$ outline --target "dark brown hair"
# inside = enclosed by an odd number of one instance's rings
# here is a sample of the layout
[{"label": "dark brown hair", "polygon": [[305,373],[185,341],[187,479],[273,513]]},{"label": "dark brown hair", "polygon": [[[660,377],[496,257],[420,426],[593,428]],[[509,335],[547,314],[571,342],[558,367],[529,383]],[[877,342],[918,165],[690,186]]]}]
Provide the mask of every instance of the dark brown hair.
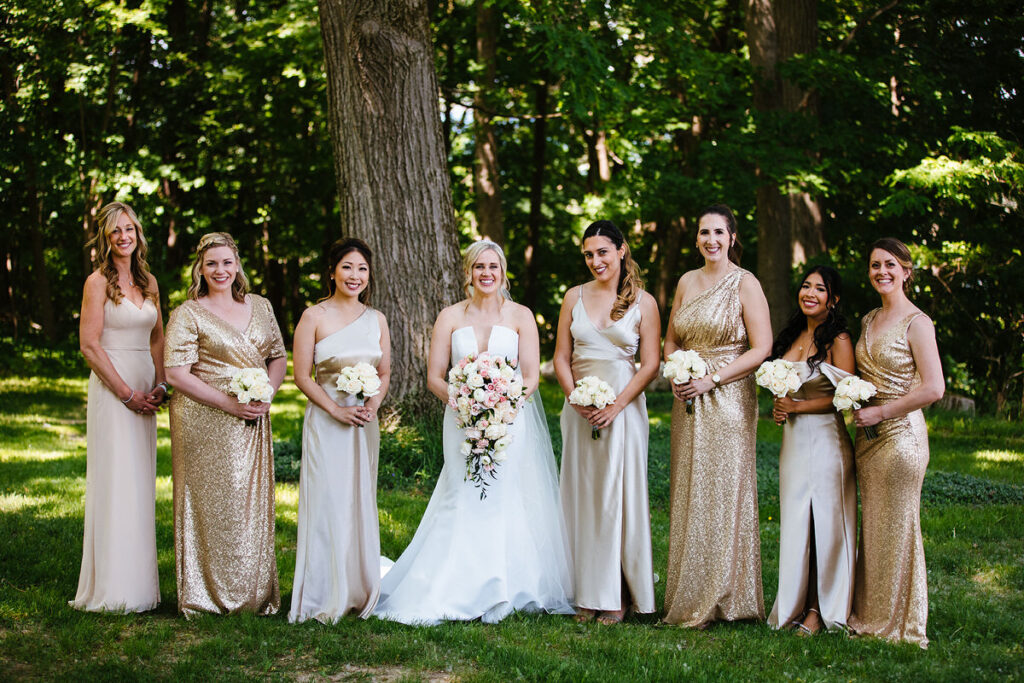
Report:
[{"label": "dark brown hair", "polygon": [[714,204],[707,207],[699,214],[697,222],[699,227],[700,220],[705,216],[713,214],[724,218],[731,237],[730,244],[727,254],[730,261],[739,266],[743,248],[740,242],[737,231],[737,222],[734,214],[728,206],[723,204]]},{"label": "dark brown hair", "polygon": [[366,261],[369,269],[369,275],[366,288],[358,295],[359,302],[369,305],[374,285],[372,252],[366,243],[357,238],[344,238],[336,241],[328,248],[327,259],[326,281],[328,292],[326,299],[331,298],[338,288],[333,278],[335,270],[342,259],[348,254],[355,251],[361,254]]},{"label": "dark brown hair", "polygon": [[644,283],[639,273],[639,269],[631,254],[629,246],[625,241],[622,233],[615,224],[608,220],[600,220],[590,224],[586,229],[583,235],[583,241],[591,237],[602,236],[610,240],[617,249],[624,247],[624,253],[620,261],[620,268],[619,279],[617,288],[618,296],[611,310],[610,317],[613,321],[621,319],[638,298],[643,288]]}]

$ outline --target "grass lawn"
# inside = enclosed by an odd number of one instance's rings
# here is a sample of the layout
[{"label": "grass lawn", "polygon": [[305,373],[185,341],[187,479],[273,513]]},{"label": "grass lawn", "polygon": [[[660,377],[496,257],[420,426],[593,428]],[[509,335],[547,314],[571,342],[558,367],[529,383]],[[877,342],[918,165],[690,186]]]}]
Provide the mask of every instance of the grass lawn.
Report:
[{"label": "grass lawn", "polygon": [[[789,680],[1022,680],[1024,672],[1024,425],[947,415],[930,415],[931,461],[924,492],[922,517],[930,595],[929,650],[830,633],[809,640],[771,630],[763,623],[719,624],[702,633],[658,624],[656,618],[631,621],[619,627],[581,626],[564,617],[516,615],[499,624],[457,623],[424,629],[353,617],[331,627],[312,622],[293,627],[286,622],[295,560],[297,483],[277,484],[277,551],[283,601],[281,613],[273,617],[203,617],[187,622],[176,613],[169,444],[166,412],[160,418],[157,491],[157,535],[162,604],[155,612],[139,615],[84,614],[66,606],[75,593],[81,553],[85,475],[85,378],[0,378],[0,679],[125,680],[225,679],[440,680],[659,680],[748,679]],[[411,538],[426,504],[440,459],[435,432],[415,425],[398,425],[382,446],[380,517],[383,553],[396,558]],[[776,593],[779,531],[777,477],[779,429],[765,420],[759,426],[758,473],[766,612]],[[650,476],[655,571],[664,577],[667,548],[669,394],[649,395],[652,426]],[[304,402],[292,385],[286,385],[272,409],[275,439],[292,441],[300,431]],[[542,390],[558,452],[557,387],[545,386]],[[665,586],[656,584],[659,606]]]}]

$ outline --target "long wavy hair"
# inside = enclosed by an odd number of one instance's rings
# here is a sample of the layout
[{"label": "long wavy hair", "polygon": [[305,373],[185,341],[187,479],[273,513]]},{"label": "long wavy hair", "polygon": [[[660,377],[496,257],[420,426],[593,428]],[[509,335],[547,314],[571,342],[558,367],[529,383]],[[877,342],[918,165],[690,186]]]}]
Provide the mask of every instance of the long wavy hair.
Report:
[{"label": "long wavy hair", "polygon": [[[837,336],[848,331],[846,318],[840,308],[842,293],[842,283],[839,273],[833,268],[823,265],[816,265],[806,271],[800,283],[806,282],[811,275],[817,273],[821,278],[826,290],[828,313],[825,319],[814,331],[813,338],[815,353],[808,358],[808,364],[812,370],[825,360]],[[807,317],[797,309],[773,343],[771,359],[779,358],[786,353],[807,326]]]},{"label": "long wavy hair", "polygon": [[368,306],[371,299],[374,286],[372,252],[366,243],[357,238],[345,238],[335,241],[329,248],[327,254],[326,282],[329,294],[320,301],[331,299],[337,290],[337,285],[333,277],[336,269],[341,260],[348,254],[354,251],[362,255],[367,263],[369,270],[367,285],[357,298],[362,303]]},{"label": "long wavy hair", "polygon": [[704,208],[698,217],[698,224],[703,217],[710,214],[721,216],[725,219],[729,233],[731,237],[730,244],[727,254],[729,260],[738,266],[743,252],[743,248],[738,236],[737,227],[737,222],[733,212],[726,204],[715,204]]},{"label": "long wavy hair", "polygon": [[640,275],[638,266],[632,257],[629,246],[626,242],[622,233],[614,223],[608,220],[601,220],[591,223],[585,230],[583,236],[583,242],[592,237],[601,236],[605,237],[611,241],[617,249],[624,247],[624,253],[620,261],[619,281],[617,287],[617,298],[611,310],[610,317],[613,321],[620,320],[636,301],[644,287],[644,283]]},{"label": "long wavy hair", "polygon": [[884,237],[875,241],[871,246],[869,253],[875,249],[880,249],[891,254],[904,269],[907,273],[903,283],[904,293],[909,294],[910,284],[914,278],[915,273],[911,254],[906,244],[896,238],[888,237]]},{"label": "long wavy hair", "polygon": [[225,232],[213,232],[205,235],[201,238],[197,247],[191,270],[191,284],[187,292],[187,299],[194,300],[209,294],[209,287],[201,271],[206,252],[210,249],[218,247],[228,247],[233,251],[237,265],[237,272],[231,288],[232,298],[237,301],[243,302],[250,285],[244,271],[236,242],[230,234]]},{"label": "long wavy hair", "polygon": [[463,254],[463,289],[467,297],[472,297],[473,292],[472,279],[472,270],[475,263],[485,251],[491,250],[496,253],[501,268],[502,278],[500,289],[501,296],[505,299],[511,300],[510,283],[507,274],[507,261],[504,253],[499,244],[487,239],[481,239],[468,246]]},{"label": "long wavy hair", "polygon": [[150,270],[147,261],[148,246],[141,225],[133,209],[126,203],[116,201],[107,204],[100,209],[96,219],[97,227],[96,236],[86,245],[94,250],[94,265],[106,280],[106,296],[116,304],[120,304],[124,294],[118,283],[118,275],[115,265],[111,237],[121,217],[127,216],[135,228],[136,238],[136,246],[130,257],[130,273],[133,281],[144,297],[152,300],[156,303],[157,292],[149,287]]}]

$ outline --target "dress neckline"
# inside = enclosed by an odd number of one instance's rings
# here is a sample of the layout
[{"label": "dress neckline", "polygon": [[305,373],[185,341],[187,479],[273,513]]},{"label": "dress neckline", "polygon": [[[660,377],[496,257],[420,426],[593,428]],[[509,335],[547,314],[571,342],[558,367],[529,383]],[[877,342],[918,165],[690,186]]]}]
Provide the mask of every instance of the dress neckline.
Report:
[{"label": "dress neckline", "polygon": [[[145,306],[147,302],[155,306],[152,301],[152,300],[147,297],[144,299],[141,305],[135,305],[126,295],[122,294],[122,303],[125,301],[129,302],[135,310],[140,311],[144,310]],[[116,303],[112,300],[108,298],[107,301],[108,301],[115,306],[119,306],[123,304],[119,303]]]},{"label": "dress neckline", "polygon": [[333,332],[323,337],[313,345],[314,347],[318,346],[332,337],[346,330],[364,317],[371,309],[369,306],[365,306],[363,311],[355,318]]},{"label": "dress neckline", "polygon": [[491,346],[491,342],[495,329],[499,328],[503,328],[518,336],[518,334],[514,329],[504,325],[498,324],[493,324],[487,335],[487,348],[484,350],[480,350],[478,340],[479,338],[476,333],[476,328],[472,325],[466,325],[453,330],[453,334],[467,329],[472,331],[475,349],[477,354],[488,353]]},{"label": "dress neckline", "polygon": [[247,334],[255,318],[255,301],[250,295],[246,295],[250,307],[249,318],[244,328],[239,328],[229,322],[204,306],[198,300],[194,300],[194,305],[224,326],[234,331],[242,337],[247,337]]},{"label": "dress neckline", "polygon": [[587,310],[583,297],[583,287],[581,284],[578,302],[583,312],[583,315],[593,328],[601,334],[614,327],[628,316],[631,311],[639,305],[639,301],[637,301],[618,319],[613,321],[608,325],[604,327],[599,327],[594,321]]}]

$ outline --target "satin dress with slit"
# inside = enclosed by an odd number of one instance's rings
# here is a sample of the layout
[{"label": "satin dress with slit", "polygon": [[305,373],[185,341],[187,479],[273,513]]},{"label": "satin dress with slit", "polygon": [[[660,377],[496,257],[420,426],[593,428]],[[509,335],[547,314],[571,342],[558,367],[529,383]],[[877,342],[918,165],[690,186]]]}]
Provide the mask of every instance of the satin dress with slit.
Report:
[{"label": "satin dress with slit", "polygon": [[[299,488],[296,563],[289,622],[300,622],[311,618],[331,624],[351,611],[363,618],[370,616],[376,604],[380,587],[380,548],[377,502],[377,474],[380,437],[379,424],[376,420],[359,427],[341,423],[313,402],[308,400],[302,432],[302,457]],[[337,390],[336,381],[342,369],[364,362],[377,368],[382,356],[378,313],[368,307],[354,322],[320,340],[314,347],[315,380],[332,400],[342,406],[359,405],[356,396]]]}]

